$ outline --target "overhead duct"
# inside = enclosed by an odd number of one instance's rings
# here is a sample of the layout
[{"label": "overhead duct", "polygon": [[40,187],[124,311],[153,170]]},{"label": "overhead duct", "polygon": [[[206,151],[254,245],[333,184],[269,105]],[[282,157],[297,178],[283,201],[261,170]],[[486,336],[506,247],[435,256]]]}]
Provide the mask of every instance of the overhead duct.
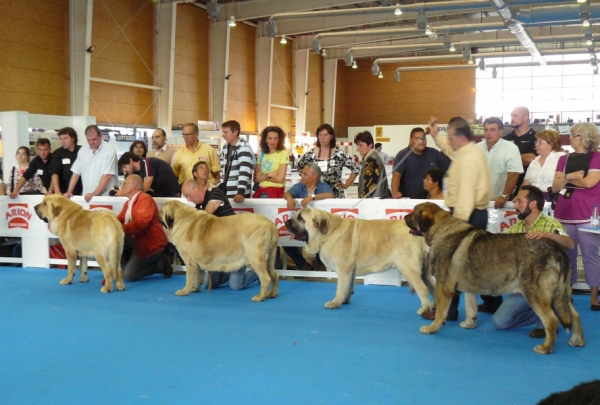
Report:
[{"label": "overhead duct", "polygon": [[511,8],[506,4],[504,0],[490,0],[491,4],[495,7],[498,13],[504,21],[506,26],[511,32],[536,60],[542,65],[546,65],[546,62],[535,44],[521,23],[514,20],[514,14]]},{"label": "overhead duct", "polygon": [[[579,4],[564,4],[562,5],[558,5],[529,8],[521,8],[516,11],[513,17],[513,19],[521,23],[528,24],[554,23],[571,22],[575,22],[580,23],[581,21]],[[591,17],[591,21],[600,21],[600,3],[593,4],[590,4]]]}]

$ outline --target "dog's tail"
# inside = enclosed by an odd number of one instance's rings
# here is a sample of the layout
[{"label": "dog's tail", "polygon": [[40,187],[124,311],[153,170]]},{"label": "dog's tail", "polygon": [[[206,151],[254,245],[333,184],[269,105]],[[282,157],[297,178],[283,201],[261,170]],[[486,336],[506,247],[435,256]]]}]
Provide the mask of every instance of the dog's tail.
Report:
[{"label": "dog's tail", "polygon": [[559,320],[567,332],[570,331],[573,322],[571,309],[572,291],[570,280],[571,271],[566,253],[561,249],[553,261],[558,268],[558,277],[555,291],[552,302],[552,307]]}]

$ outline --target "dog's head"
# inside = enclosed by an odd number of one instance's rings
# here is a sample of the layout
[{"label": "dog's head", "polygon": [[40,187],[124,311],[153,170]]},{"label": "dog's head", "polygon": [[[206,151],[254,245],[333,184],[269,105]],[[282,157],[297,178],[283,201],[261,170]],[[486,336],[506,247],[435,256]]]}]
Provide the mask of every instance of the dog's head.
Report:
[{"label": "dog's head", "polygon": [[437,216],[441,213],[445,212],[436,203],[426,202],[415,206],[412,213],[409,214],[404,217],[405,222],[411,230],[411,234],[422,236],[430,230],[435,225]]},{"label": "dog's head", "polygon": [[41,203],[35,206],[34,209],[39,218],[45,222],[50,223],[54,219],[60,215],[63,210],[66,201],[70,202],[69,200],[59,195],[48,195],[50,196],[45,196]]},{"label": "dog's head", "polygon": [[323,213],[323,212],[314,208],[308,207],[300,210],[291,218],[285,222],[288,231],[293,234],[294,239],[305,242],[309,242],[309,238],[313,238],[319,234],[323,235],[327,233],[329,226],[329,222],[327,218]]},{"label": "dog's head", "polygon": [[163,205],[158,215],[158,220],[161,225],[167,230],[172,230],[179,207],[185,205],[176,200],[171,200]]}]

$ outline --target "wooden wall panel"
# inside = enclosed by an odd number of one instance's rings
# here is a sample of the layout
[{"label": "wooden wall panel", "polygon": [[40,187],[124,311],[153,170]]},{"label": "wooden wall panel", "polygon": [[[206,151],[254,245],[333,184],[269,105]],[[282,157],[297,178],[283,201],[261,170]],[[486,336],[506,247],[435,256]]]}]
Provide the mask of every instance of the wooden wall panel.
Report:
[{"label": "wooden wall panel", "polygon": [[230,39],[229,68],[228,72],[231,76],[228,83],[226,119],[230,120],[235,120],[239,122],[243,131],[258,132],[256,120],[256,91],[255,68],[255,42],[256,28],[243,24],[239,24],[230,30]]},{"label": "wooden wall panel", "polygon": [[323,122],[323,70],[322,57],[311,52],[309,58],[308,83],[308,88],[309,94],[307,98],[306,121],[305,131],[313,133]]},{"label": "wooden wall panel", "polygon": [[173,115],[173,126],[185,123],[211,119],[209,83],[209,22],[206,11],[189,4],[178,4],[177,9],[177,21],[175,51]]},{"label": "wooden wall panel", "polygon": [[345,100],[338,99],[337,104],[346,104],[346,122],[348,126],[393,125],[425,123],[433,113],[442,123],[454,116],[461,116],[467,119],[475,119],[475,70],[426,71],[402,72],[399,84],[392,80],[396,67],[381,66],[385,78],[381,79],[371,74],[371,63],[359,62],[359,69],[353,69],[343,66],[346,86]]},{"label": "wooden wall panel", "polygon": [[[153,52],[154,42],[154,3],[143,0],[104,0],[93,5],[92,42],[96,48],[91,59],[91,77],[149,85],[154,85],[154,56]],[[154,95],[151,90],[93,82],[90,86],[90,115],[96,116],[97,122],[101,124],[139,125],[156,126]]]},{"label": "wooden wall panel", "polygon": [[0,111],[10,111],[17,110],[37,114],[66,115],[70,112],[70,97],[69,78],[70,74],[69,49],[69,0],[1,0],[0,8]]}]

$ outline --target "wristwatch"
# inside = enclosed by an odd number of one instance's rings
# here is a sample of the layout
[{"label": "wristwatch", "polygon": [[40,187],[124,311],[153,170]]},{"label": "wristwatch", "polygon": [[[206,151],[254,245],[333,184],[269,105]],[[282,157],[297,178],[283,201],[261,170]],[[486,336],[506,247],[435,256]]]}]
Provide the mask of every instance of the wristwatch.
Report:
[{"label": "wristwatch", "polygon": [[507,200],[509,199],[509,195],[502,195],[500,196]]},{"label": "wristwatch", "polygon": [[316,196],[313,192],[310,196],[311,196],[312,200],[315,200]]}]

